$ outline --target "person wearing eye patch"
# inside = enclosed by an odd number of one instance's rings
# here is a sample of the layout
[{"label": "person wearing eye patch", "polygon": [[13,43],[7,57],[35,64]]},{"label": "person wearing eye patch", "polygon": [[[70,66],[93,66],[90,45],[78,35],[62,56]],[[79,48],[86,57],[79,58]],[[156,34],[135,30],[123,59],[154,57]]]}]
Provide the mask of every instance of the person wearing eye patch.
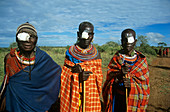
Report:
[{"label": "person wearing eye patch", "polygon": [[103,87],[102,93],[103,91],[104,107],[106,112],[145,112],[147,107],[149,97],[150,93],[149,76],[149,71],[147,61],[145,56],[140,52],[134,49],[136,42],[137,42],[136,35],[135,31],[132,29],[125,29],[121,34],[121,39],[122,49],[116,52],[112,59],[111,60],[108,66],[107,77]]},{"label": "person wearing eye patch", "polygon": [[100,94],[102,89],[101,87],[102,85],[102,80],[103,78],[101,64],[102,66],[102,61],[100,55],[100,54],[96,48],[92,45],[92,43],[94,36],[94,26],[89,22],[84,21],[86,22],[82,22],[79,26],[79,30],[77,33],[77,42],[73,45],[66,51],[66,55],[63,68],[62,70],[61,79],[60,103],[60,111],[63,112],[77,112],[81,111],[86,112],[101,112]]},{"label": "person wearing eye patch", "polygon": [[4,61],[5,75],[4,80],[1,87],[0,96],[0,107],[1,107],[8,112],[44,112],[49,110],[51,106],[57,99],[59,94],[60,86],[61,67],[55,62],[53,60],[47,53],[43,51],[38,47],[36,45],[38,39],[37,32],[34,26],[31,24],[27,22],[28,23],[21,24],[17,29],[16,36],[16,40],[18,47],[19,48],[15,48],[11,49],[10,53],[7,54]]}]

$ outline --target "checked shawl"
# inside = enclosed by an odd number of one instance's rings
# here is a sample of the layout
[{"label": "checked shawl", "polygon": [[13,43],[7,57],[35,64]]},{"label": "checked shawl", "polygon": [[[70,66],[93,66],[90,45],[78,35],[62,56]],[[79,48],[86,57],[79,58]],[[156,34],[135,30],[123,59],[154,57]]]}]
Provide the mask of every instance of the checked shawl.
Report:
[{"label": "checked shawl", "polygon": [[[128,112],[145,112],[145,111],[147,107],[150,91],[149,84],[149,73],[147,61],[145,56],[139,52],[136,51],[139,57],[138,61],[133,65],[130,71],[127,75],[131,82],[131,90],[128,99]],[[114,78],[109,77],[109,73],[113,72],[116,75],[120,75],[121,67],[123,63],[122,60],[119,55],[119,52],[117,52],[113,57],[110,62],[108,66],[107,77],[106,81],[103,88],[103,96],[104,102],[106,106],[106,112],[112,112],[113,99],[112,92],[112,87],[114,80]]]},{"label": "checked shawl", "polygon": [[[102,60],[101,59],[97,59],[95,60],[87,61],[80,63],[78,63],[82,68],[85,71],[90,71],[94,73],[92,74],[90,74],[89,78],[85,82],[85,96],[86,100],[85,105],[85,111],[88,112],[93,112],[91,111],[97,112],[101,112],[100,94],[102,90],[101,85],[102,87],[102,81],[103,77],[102,73],[101,64]],[[79,84],[78,73],[72,73],[70,68],[68,68],[65,66],[63,66],[61,77],[61,82],[60,99],[60,111],[63,112],[78,112],[79,110]],[[65,65],[67,65],[73,67],[75,64],[67,59],[65,59]],[[72,90],[70,90],[70,89],[72,85]]]}]

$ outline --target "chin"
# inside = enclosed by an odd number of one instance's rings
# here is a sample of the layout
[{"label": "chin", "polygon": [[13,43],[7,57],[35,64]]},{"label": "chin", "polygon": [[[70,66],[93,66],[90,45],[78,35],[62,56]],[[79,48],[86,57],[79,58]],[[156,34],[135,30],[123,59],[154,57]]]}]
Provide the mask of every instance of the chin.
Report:
[{"label": "chin", "polygon": [[29,52],[33,51],[33,49],[26,49],[23,51]]},{"label": "chin", "polygon": [[22,48],[22,50],[26,52],[30,52],[34,50],[35,47],[30,47],[32,48]]}]

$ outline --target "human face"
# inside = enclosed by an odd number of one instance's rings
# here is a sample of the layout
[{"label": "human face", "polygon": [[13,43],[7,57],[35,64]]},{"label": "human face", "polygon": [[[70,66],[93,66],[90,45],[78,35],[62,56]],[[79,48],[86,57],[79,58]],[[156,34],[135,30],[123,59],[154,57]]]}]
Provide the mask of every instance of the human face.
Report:
[{"label": "human face", "polygon": [[[19,49],[23,51],[24,52],[29,52],[33,51],[34,47],[35,48],[37,42],[37,38],[34,34],[33,36],[33,33],[28,33],[30,36],[30,38],[26,41],[19,40],[17,41]],[[25,33],[27,33],[26,31]],[[24,31],[23,30],[23,32],[24,32]]]},{"label": "human face", "polygon": [[[78,32],[79,42],[77,43],[80,47],[84,49],[88,47],[91,43],[93,39],[94,34],[93,29],[93,27],[85,27],[82,31]],[[83,37],[83,34],[86,33],[88,37],[86,38]]]},{"label": "human face", "polygon": [[123,48],[127,54],[129,54],[134,50],[134,46],[135,46],[137,40],[135,38],[132,33],[125,33],[124,37],[122,37],[122,41],[121,39]]}]

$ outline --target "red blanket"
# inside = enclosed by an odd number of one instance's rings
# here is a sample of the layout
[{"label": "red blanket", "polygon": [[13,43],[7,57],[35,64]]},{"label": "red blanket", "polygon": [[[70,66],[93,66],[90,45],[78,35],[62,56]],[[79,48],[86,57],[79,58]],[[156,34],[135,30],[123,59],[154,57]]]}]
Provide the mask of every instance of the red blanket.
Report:
[{"label": "red blanket", "polygon": [[[128,99],[128,112],[142,112],[146,111],[147,106],[150,92],[149,83],[149,73],[148,66],[147,62],[146,57],[139,52],[137,52],[137,53],[139,57],[138,61],[133,65],[130,71],[127,75],[130,79],[131,83],[131,90]],[[106,112],[112,112],[113,99],[112,92],[112,87],[114,80],[112,77],[109,77],[109,73],[112,72],[116,75],[120,75],[121,70],[122,60],[119,55],[119,52],[117,52],[113,57],[110,62],[108,66],[108,69],[107,78],[103,88],[103,97],[106,110]]]}]

